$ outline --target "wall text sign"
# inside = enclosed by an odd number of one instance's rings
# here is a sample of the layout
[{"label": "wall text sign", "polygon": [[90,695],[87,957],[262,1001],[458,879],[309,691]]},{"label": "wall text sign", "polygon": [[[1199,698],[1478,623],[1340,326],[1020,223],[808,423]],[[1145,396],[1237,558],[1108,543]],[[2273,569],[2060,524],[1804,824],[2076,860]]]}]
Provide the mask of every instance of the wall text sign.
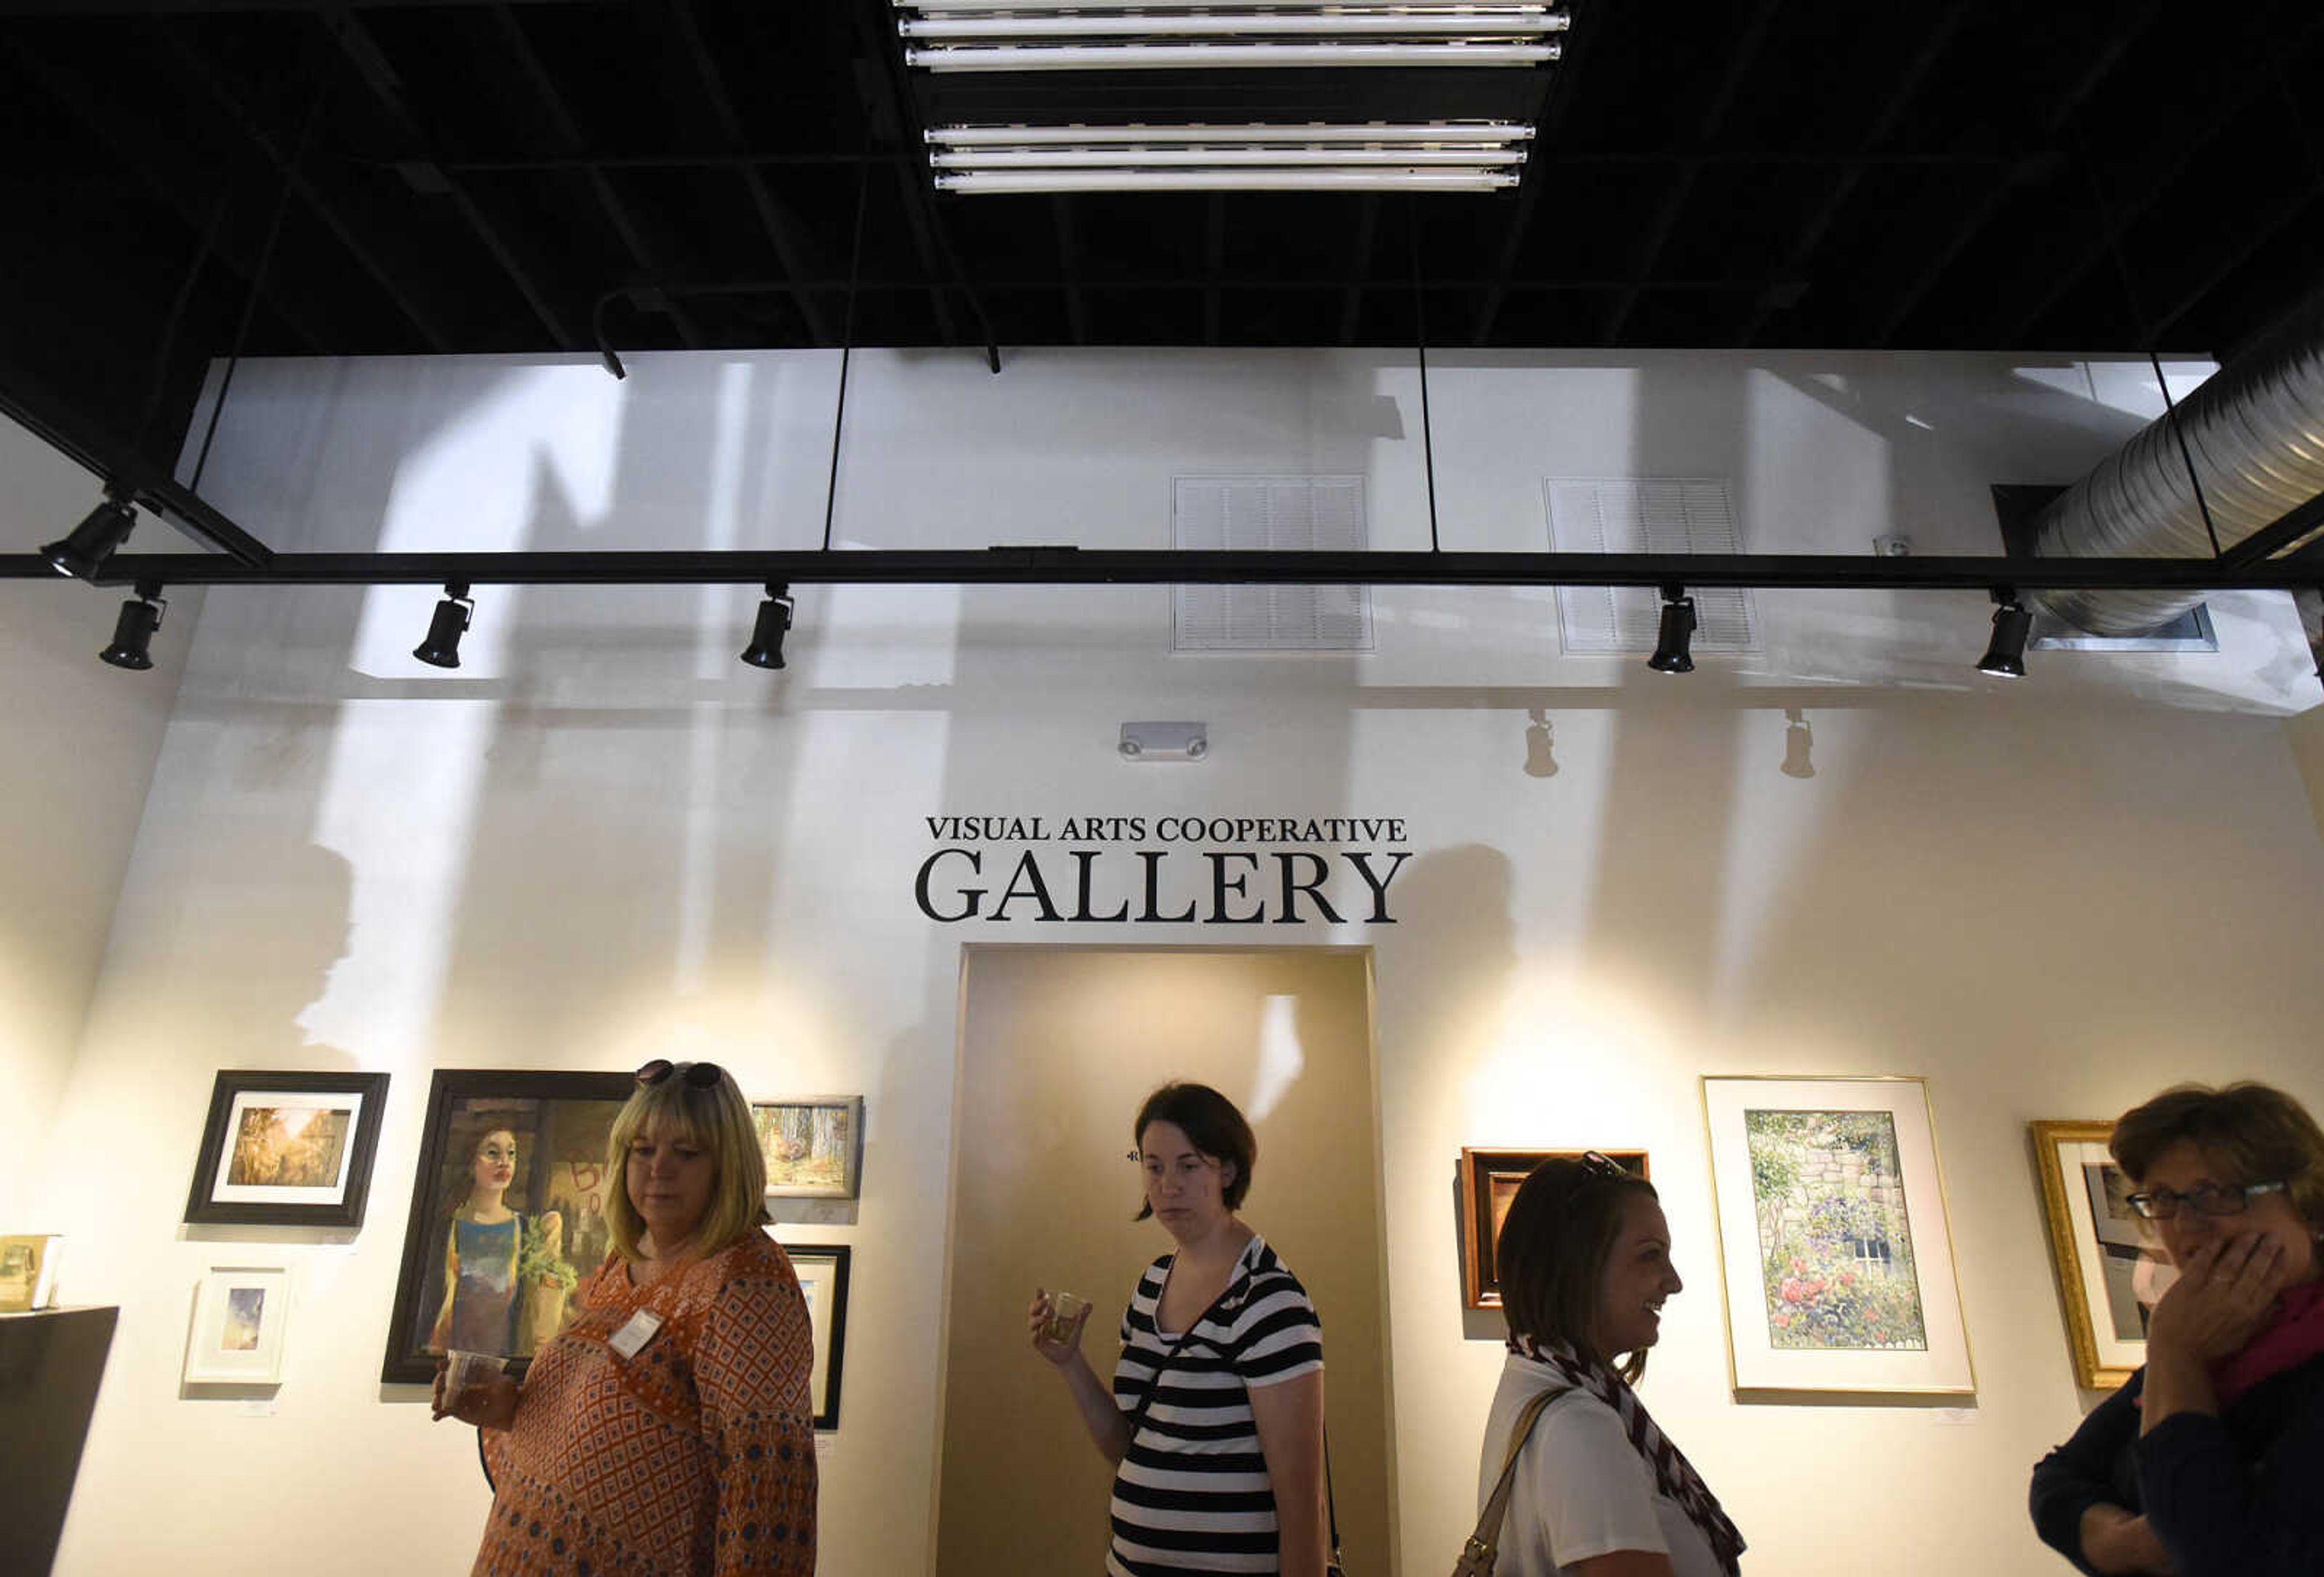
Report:
[{"label": "wall text sign", "polygon": [[915,899],[923,915],[940,923],[1145,923],[1218,925],[1394,924],[1390,887],[1410,854],[1402,817],[1049,816],[927,816],[927,835],[938,845],[918,866]]}]

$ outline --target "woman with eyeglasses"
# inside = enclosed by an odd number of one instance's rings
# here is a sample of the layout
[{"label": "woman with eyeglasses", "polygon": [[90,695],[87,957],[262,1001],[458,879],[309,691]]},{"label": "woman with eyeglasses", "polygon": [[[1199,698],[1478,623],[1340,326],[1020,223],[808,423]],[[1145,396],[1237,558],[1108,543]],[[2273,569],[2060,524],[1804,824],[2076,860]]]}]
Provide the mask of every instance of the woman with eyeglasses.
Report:
[{"label": "woman with eyeglasses", "polygon": [[1692,1466],[1654,1423],[1634,1388],[1659,1337],[1663,1305],[1683,1286],[1671,1257],[1670,1232],[1653,1185],[1594,1151],[1583,1158],[1546,1160],[1527,1176],[1512,1201],[1498,1236],[1495,1264],[1508,1333],[1508,1354],[1488,1417],[1478,1482],[1481,1542],[1498,1550],[1498,1577],[1735,1577],[1745,1541]]},{"label": "woman with eyeglasses", "polygon": [[2294,1099],[2268,1086],[2246,1083],[2219,1088],[2179,1086],[2123,1115],[2109,1149],[2135,1188],[2130,1204],[2154,1226],[2177,1277],[2154,1305],[2147,1333],[2147,1363],[2034,1470],[2030,1505],[2039,1536],[2085,1572],[2178,1572],[2182,1577],[2282,1577],[2324,1570],[2324,1273],[2319,1275],[2319,1228],[2324,1228],[2324,1131]]},{"label": "woman with eyeglasses", "polygon": [[503,1376],[449,1396],[446,1373],[437,1375],[434,1414],[477,1425],[495,1494],[475,1572],[805,1577],[815,1570],[816,1545],[811,1329],[799,1286],[787,1256],[763,1231],[764,1166],[747,1104],[733,1080],[715,1063],[648,1062],[612,1128],[604,1213],[613,1251],[577,1291],[577,1308],[519,1383]]},{"label": "woman with eyeglasses", "polygon": [[1063,1376],[1095,1448],[1114,1466],[1109,1577],[1194,1572],[1323,1577],[1331,1554],[1323,1440],[1323,1364],[1319,1322],[1304,1287],[1238,1212],[1250,1188],[1257,1141],[1242,1114],[1221,1093],[1203,1084],[1171,1083],[1147,1098],[1133,1126],[1145,1188],[1139,1220],[1157,1219],[1175,1246],[1146,1268],[1120,1325],[1121,1350],[1109,1389],[1080,1352],[1087,1305],[1056,1329],[1050,1296],[1038,1291],[1028,1313],[1034,1350]]}]

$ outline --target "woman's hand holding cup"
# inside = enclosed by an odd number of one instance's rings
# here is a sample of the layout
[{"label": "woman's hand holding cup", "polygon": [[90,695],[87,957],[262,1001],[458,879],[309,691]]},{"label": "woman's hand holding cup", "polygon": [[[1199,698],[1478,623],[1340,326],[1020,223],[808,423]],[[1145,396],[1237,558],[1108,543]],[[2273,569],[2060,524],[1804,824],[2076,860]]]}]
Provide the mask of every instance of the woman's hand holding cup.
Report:
[{"label": "woman's hand holding cup", "polygon": [[1082,1335],[1092,1309],[1087,1301],[1069,1293],[1038,1289],[1028,1309],[1028,1332],[1035,1351],[1054,1366],[1063,1368],[1078,1355]]},{"label": "woman's hand holding cup", "polygon": [[516,1382],[503,1373],[504,1360],[490,1355],[452,1351],[439,1358],[431,1396],[431,1418],[439,1421],[447,1416],[475,1425],[506,1428],[513,1419],[520,1389]]}]

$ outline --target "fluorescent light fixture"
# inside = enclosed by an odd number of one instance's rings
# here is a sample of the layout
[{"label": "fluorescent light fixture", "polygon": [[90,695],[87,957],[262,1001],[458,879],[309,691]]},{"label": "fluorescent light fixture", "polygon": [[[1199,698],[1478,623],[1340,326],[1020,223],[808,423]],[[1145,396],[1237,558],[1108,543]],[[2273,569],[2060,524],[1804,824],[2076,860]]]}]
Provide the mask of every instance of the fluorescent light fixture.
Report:
[{"label": "fluorescent light fixture", "polygon": [[1390,11],[1427,14],[1461,13],[1499,15],[1521,13],[1555,12],[1550,5],[1528,0],[1497,3],[1493,0],[1244,0],[1206,5],[1198,0],[893,0],[893,8],[899,11],[970,14],[1000,13],[1017,14],[1064,11],[1089,14],[1117,12],[1153,13],[1194,9],[1216,12],[1259,12],[1280,14],[1325,10],[1340,13]]},{"label": "fluorescent light fixture", "polygon": [[906,51],[908,64],[940,72],[1355,66],[1430,66],[1526,67],[1559,60],[1562,47],[1555,42],[1482,43],[1465,42],[1385,43],[1297,42],[1017,46],[953,45]]},{"label": "fluorescent light fixture", "polygon": [[1354,37],[1380,34],[1399,38],[1508,38],[1538,36],[1564,31],[1565,17],[1534,8],[1428,14],[1354,12],[1299,14],[1147,12],[1109,15],[904,18],[898,28],[906,40],[996,42],[1015,39],[1076,40],[1128,37]]},{"label": "fluorescent light fixture", "polygon": [[1002,150],[932,153],[931,165],[939,170],[993,170],[1121,168],[1265,168],[1287,166],[1484,168],[1505,168],[1523,161],[1524,152],[1516,150],[1399,148],[1179,148],[1151,150],[1096,149]]},{"label": "fluorescent light fixture", "polygon": [[1004,147],[1128,145],[1260,143],[1296,146],[1333,143],[1378,144],[1416,143],[1440,146],[1489,144],[1532,139],[1533,128],[1528,124],[1503,122],[1451,122],[1411,124],[1333,124],[967,126],[936,127],[924,133],[927,143],[950,147]]},{"label": "fluorescent light fixture", "polygon": [[1519,178],[1512,172],[1403,169],[1280,169],[1240,171],[1205,170],[1116,169],[1104,171],[944,171],[933,178],[939,189],[971,194],[1099,191],[1353,190],[1489,191],[1516,186]]}]

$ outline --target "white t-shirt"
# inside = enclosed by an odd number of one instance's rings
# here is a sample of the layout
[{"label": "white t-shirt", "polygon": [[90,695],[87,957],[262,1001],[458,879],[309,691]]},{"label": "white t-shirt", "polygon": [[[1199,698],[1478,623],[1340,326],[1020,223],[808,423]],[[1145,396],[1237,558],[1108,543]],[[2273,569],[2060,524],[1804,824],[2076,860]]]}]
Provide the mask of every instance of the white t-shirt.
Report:
[{"label": "white t-shirt", "polygon": [[[1578,1388],[1546,1406],[1520,1454],[1499,1545],[1497,1577],[1555,1577],[1578,1562],[1621,1550],[1665,1554],[1678,1577],[1724,1577],[1709,1541],[1676,1501],[1659,1492],[1654,1471],[1634,1448],[1616,1411]],[[1548,1366],[1511,1352],[1489,1411],[1480,1471],[1479,1510],[1497,1482],[1518,1416],[1532,1395],[1563,1383]]]}]

